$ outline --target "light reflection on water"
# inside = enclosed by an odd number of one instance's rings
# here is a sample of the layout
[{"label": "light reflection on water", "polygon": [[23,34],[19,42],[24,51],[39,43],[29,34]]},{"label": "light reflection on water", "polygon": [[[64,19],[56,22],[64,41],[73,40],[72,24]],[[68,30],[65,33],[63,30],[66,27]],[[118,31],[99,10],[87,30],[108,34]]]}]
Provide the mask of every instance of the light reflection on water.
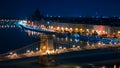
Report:
[{"label": "light reflection on water", "polygon": [[[111,45],[114,44],[118,44],[119,43],[119,39],[113,38],[105,39],[107,38],[101,38],[97,36],[94,37],[86,35],[80,35],[78,39],[78,34],[72,34],[74,35],[68,36],[69,35],[64,36],[64,34],[60,35],[62,34],[54,34],[52,35],[55,43],[54,47],[55,45],[55,48],[57,44],[59,46],[60,45],[64,46],[62,47],[69,46],[66,48],[71,48],[73,45],[83,47],[89,46],[93,46],[102,45],[103,46],[107,44]],[[24,29],[24,31],[28,33],[28,36],[32,36],[36,38],[37,36],[37,38],[41,36],[43,33],[33,31],[27,30]],[[77,35],[77,37],[75,36]]]},{"label": "light reflection on water", "polygon": [[[24,61],[24,60],[21,62],[17,62],[17,65],[16,63],[4,64],[0,63],[0,68],[10,68],[8,67],[17,68],[120,68],[119,64],[117,65],[113,64],[109,65],[103,65],[105,64],[99,65],[93,65],[95,64],[89,65],[82,65],[78,63],[77,64],[71,63],[72,64],[64,63],[60,64],[56,66],[45,67],[41,66],[37,63],[37,60],[36,62],[32,61],[31,62],[29,61]],[[54,37],[54,41],[57,42],[58,41],[59,42],[70,43],[66,45],[67,44],[63,44],[63,46],[65,46],[69,48],[71,43],[71,48],[72,46],[73,45],[77,46],[78,45],[83,46],[83,47],[87,45],[90,46],[94,46],[99,43],[92,43],[89,41],[84,41],[77,38],[62,37],[57,37],[53,35]],[[20,29],[23,31],[27,32],[29,37],[32,36],[36,37],[35,38],[39,37],[42,33],[32,31],[28,30],[26,30]],[[58,48],[57,45],[56,48]],[[1,67],[2,64],[3,67]],[[58,46],[60,46],[59,44]]]}]

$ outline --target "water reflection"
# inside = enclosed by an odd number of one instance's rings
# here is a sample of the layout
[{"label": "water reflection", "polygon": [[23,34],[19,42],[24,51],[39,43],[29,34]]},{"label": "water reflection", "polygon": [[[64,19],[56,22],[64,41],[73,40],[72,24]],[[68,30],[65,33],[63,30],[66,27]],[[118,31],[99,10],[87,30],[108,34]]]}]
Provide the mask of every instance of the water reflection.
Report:
[{"label": "water reflection", "polygon": [[[95,37],[87,36],[89,35],[84,35],[74,34],[76,35],[75,37],[73,33],[73,35],[68,36],[64,36],[59,34],[60,35],[53,35],[54,39],[54,46],[56,50],[59,49],[65,49],[73,47],[74,49],[74,47],[78,47],[79,48],[89,46],[87,47],[91,46],[95,47],[93,46],[104,46],[105,44],[109,44],[111,45],[120,43],[118,41],[118,39],[114,38],[110,38],[108,39],[104,38],[100,38],[96,36]],[[93,65],[95,64],[91,65],[80,65],[79,63],[74,65],[73,63],[71,64],[61,64],[57,66],[50,67],[42,67],[44,68],[96,68],[94,67],[99,68],[120,68],[120,66],[116,64],[115,66],[115,64],[109,65]],[[33,36],[34,37],[39,37],[43,34],[42,33],[28,30],[23,30],[26,32],[27,32],[29,37]],[[27,64],[23,62],[22,63],[24,64],[20,64],[17,66],[23,65],[23,67],[20,68],[26,68],[28,67],[25,67]],[[39,65],[35,65],[36,66],[34,67],[33,67],[34,65],[31,65],[31,64],[27,66],[29,67],[27,68],[32,68],[30,67],[37,68],[39,67],[36,67]],[[30,52],[29,50],[26,52]],[[39,68],[43,68],[40,66]],[[35,49],[38,50],[38,48]],[[29,61],[26,62],[29,63]],[[1,66],[0,68],[2,68]]]},{"label": "water reflection", "polygon": [[[54,45],[55,49],[57,49],[61,46],[64,47],[69,48],[73,47],[74,44],[76,48],[78,46],[83,47],[87,47],[92,46],[90,47],[99,46],[97,47],[102,46],[110,45],[119,44],[119,39],[115,38],[101,38],[98,36],[92,36],[81,34],[73,34],[69,35],[59,34],[52,34],[54,41]],[[29,30],[25,30],[25,29],[23,30],[27,32],[29,37],[32,36],[36,38],[38,38],[44,34],[39,32]]]}]

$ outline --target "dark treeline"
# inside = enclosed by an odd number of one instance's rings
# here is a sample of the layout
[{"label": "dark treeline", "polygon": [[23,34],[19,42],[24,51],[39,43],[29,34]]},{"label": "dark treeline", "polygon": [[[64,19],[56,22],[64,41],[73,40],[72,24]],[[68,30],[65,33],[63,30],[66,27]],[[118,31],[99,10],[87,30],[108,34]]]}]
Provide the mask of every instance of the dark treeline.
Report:
[{"label": "dark treeline", "polygon": [[[66,23],[71,23],[82,24],[86,24],[101,25],[116,26],[120,26],[120,19],[117,17],[110,17],[106,18],[102,17],[102,16],[97,18],[95,17],[62,17],[56,16],[50,17],[46,17],[43,15],[42,14],[40,10],[38,9],[36,9],[34,13],[33,11],[33,15],[32,13],[30,17],[29,15],[27,18],[27,20],[34,21],[38,21],[38,22],[42,20],[42,19],[46,21],[58,22],[63,23],[63,22]],[[19,17],[5,16],[0,16],[0,19],[24,19],[24,17]]]},{"label": "dark treeline", "polygon": [[83,24],[89,24],[98,25],[102,25],[115,26],[120,26],[120,19],[117,17],[103,18],[102,17],[98,18],[86,17],[45,17],[45,20],[48,20],[60,22],[62,23],[62,22],[66,23],[70,23]]}]

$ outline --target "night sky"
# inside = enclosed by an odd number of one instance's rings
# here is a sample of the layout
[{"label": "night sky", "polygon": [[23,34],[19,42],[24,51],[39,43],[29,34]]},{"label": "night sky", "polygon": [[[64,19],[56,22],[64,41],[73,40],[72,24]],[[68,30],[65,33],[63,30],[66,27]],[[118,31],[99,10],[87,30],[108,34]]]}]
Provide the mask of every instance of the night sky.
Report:
[{"label": "night sky", "polygon": [[48,13],[48,16],[59,16],[57,15],[62,16],[69,16],[73,17],[84,16],[120,16],[120,0],[0,0],[0,16],[22,16],[24,17],[32,15],[36,8],[40,8],[39,9],[44,16],[46,16]]}]

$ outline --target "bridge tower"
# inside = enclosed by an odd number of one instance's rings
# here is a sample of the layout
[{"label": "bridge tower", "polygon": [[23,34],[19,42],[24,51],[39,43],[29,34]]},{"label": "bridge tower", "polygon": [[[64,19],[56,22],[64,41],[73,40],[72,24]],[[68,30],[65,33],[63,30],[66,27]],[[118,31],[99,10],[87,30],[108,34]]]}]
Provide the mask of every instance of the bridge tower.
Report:
[{"label": "bridge tower", "polygon": [[[39,59],[39,63],[42,65],[46,65],[44,66],[51,65],[55,65],[56,63],[53,55],[49,55],[54,52],[53,41],[53,37],[51,36],[46,35],[42,35],[41,38],[42,43],[40,43],[40,53],[43,54],[43,55],[40,55]],[[47,54],[48,55],[46,55],[46,54]],[[45,55],[44,55],[44,54],[45,54]]]}]

